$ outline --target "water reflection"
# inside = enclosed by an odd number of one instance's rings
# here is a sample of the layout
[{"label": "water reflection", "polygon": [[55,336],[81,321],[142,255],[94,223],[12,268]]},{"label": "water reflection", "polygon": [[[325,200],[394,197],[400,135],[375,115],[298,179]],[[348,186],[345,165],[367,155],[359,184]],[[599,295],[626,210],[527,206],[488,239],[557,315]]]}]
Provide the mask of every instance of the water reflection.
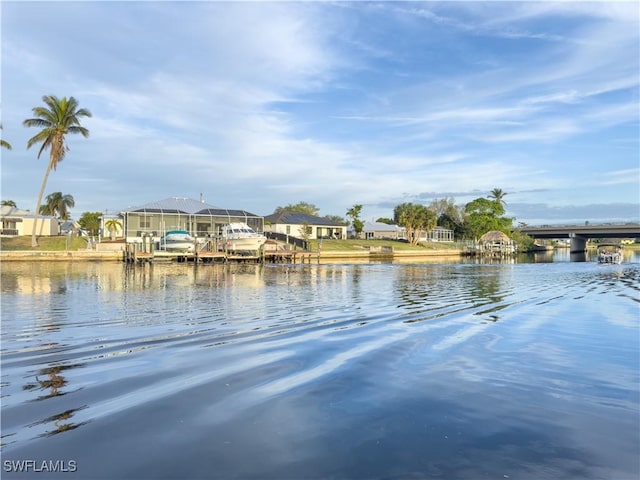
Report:
[{"label": "water reflection", "polygon": [[[2,271],[2,434],[4,459],[74,458],[84,478],[205,478],[213,472],[221,478],[470,478],[635,478],[637,474],[640,343],[638,323],[640,265],[602,267],[596,264],[518,260],[513,263],[274,265],[188,265],[156,264],[132,268],[116,263],[77,266],[13,265]],[[152,441],[153,449],[139,450]]]}]

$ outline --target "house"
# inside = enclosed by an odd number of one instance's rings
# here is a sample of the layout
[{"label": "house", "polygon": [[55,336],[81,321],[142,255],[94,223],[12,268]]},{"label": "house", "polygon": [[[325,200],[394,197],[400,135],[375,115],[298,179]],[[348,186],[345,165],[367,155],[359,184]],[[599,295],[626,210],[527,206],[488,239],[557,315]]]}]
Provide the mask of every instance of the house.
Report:
[{"label": "house", "polygon": [[397,225],[392,225],[380,222],[368,221],[364,223],[362,231],[362,237],[365,239],[391,239],[395,240],[406,239],[406,229]]},{"label": "house", "polygon": [[194,236],[202,237],[220,235],[224,225],[233,222],[242,222],[247,224],[257,232],[262,232],[264,228],[264,218],[244,210],[232,210],[218,207],[193,199],[181,197],[171,197],[139,206],[125,209],[119,212],[124,224],[124,236],[128,242],[141,241],[143,235],[152,237],[155,242],[169,230],[185,230]]},{"label": "house", "polygon": [[[23,210],[10,206],[0,206],[0,219],[1,225],[0,232],[0,236],[18,236],[31,235],[33,231],[34,219],[33,211]],[[36,235],[41,236],[56,236],[60,234],[58,221],[54,216],[38,215],[37,220],[37,228]]]},{"label": "house", "polygon": [[300,238],[311,239],[327,238],[342,239],[347,238],[347,226],[336,221],[325,218],[298,212],[286,211],[282,211],[264,217],[265,227],[265,232],[276,233]]}]

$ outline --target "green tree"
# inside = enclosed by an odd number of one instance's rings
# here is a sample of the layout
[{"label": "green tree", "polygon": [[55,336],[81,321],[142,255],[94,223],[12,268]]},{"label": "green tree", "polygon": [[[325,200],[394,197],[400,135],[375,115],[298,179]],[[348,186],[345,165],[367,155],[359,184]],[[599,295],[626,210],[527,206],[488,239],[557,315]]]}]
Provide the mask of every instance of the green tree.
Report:
[{"label": "green tree", "polygon": [[280,206],[275,209],[274,213],[281,213],[285,211],[295,212],[309,214],[307,215],[317,216],[319,212],[319,208],[314,205],[306,202],[301,201],[294,205],[293,204],[289,204],[284,207]]},{"label": "green tree", "polygon": [[116,233],[118,229],[122,230],[123,227],[122,222],[117,219],[113,218],[112,218],[105,221],[104,226],[110,233],[111,239],[115,241],[116,235]]},{"label": "green tree", "polygon": [[436,199],[428,206],[435,211],[437,216],[437,225],[454,231],[455,237],[460,238],[464,232],[464,216],[461,207],[457,206],[453,198],[447,198],[443,199]]},{"label": "green tree", "polygon": [[355,204],[346,212],[346,216],[350,219],[352,225],[357,236],[362,232],[364,226],[364,222],[359,218],[363,207],[359,204]]},{"label": "green tree", "polygon": [[2,200],[0,203],[1,206],[4,206],[17,207],[15,201],[11,200]]},{"label": "green tree", "polygon": [[27,141],[27,149],[40,142],[41,146],[37,158],[46,150],[50,152],[49,159],[37,201],[32,234],[32,247],[37,247],[36,230],[37,216],[50,172],[57,169],[58,164],[63,160],[69,148],[66,142],[66,134],[80,134],[87,139],[89,135],[89,130],[80,125],[81,117],[91,117],[90,111],[83,108],[78,108],[78,103],[74,97],[64,97],[60,99],[52,95],[45,95],[42,99],[46,106],[39,106],[32,109],[34,118],[24,120],[23,125],[27,127],[37,127],[42,129]]},{"label": "green tree", "polygon": [[498,230],[508,234],[511,232],[513,219],[503,216],[505,212],[504,208],[501,203],[484,198],[478,198],[465,205],[464,214],[465,212],[465,235],[470,238],[477,239],[485,233],[491,230]]},{"label": "green tree", "polygon": [[508,194],[501,189],[499,188],[493,188],[489,194],[488,198],[501,205],[504,207],[506,206],[506,202],[504,200],[504,196]]},{"label": "green tree", "polygon": [[39,213],[42,215],[47,215],[56,216],[60,219],[65,220],[69,220],[69,213],[68,209],[75,207],[75,202],[73,196],[69,194],[62,195],[62,192],[54,192],[45,197],[45,204],[40,207]]},{"label": "green tree", "polygon": [[[10,150],[12,149],[12,146],[6,141],[2,139],[0,139],[0,147]],[[2,124],[0,124],[0,130],[2,130]]]},{"label": "green tree", "polygon": [[100,220],[102,216],[102,212],[84,212],[78,221],[81,227],[89,231],[90,235],[97,235],[100,228]]},{"label": "green tree", "polygon": [[418,244],[423,232],[428,232],[436,226],[437,219],[435,211],[421,204],[404,203],[394,207],[394,220],[396,224],[404,227],[407,234],[407,239],[413,246]]},{"label": "green tree", "polygon": [[393,219],[384,217],[381,217],[377,219],[376,222],[390,225],[394,225],[394,223]]}]

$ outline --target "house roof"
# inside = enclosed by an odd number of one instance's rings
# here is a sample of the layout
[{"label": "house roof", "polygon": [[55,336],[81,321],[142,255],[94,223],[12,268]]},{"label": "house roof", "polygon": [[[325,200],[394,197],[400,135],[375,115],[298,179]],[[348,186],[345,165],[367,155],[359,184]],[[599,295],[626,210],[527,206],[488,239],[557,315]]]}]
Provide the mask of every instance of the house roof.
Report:
[{"label": "house roof", "polygon": [[493,230],[486,233],[480,237],[480,241],[487,242],[487,241],[492,242],[510,242],[511,240],[506,234],[497,230]]},{"label": "house roof", "polygon": [[[10,220],[18,221],[16,219],[27,218],[33,218],[34,216],[33,212],[6,205],[0,207],[0,216],[8,220],[11,216]],[[54,219],[54,216],[46,215],[38,215],[38,218],[43,219]]]},{"label": "house roof", "polygon": [[381,222],[366,221],[363,227],[363,231],[391,232],[400,232],[404,230],[404,228],[394,224],[392,225]]},{"label": "house roof", "polygon": [[130,207],[122,211],[129,213],[135,212],[148,213],[198,215],[222,216],[239,217],[260,217],[244,210],[231,210],[218,207],[199,201],[190,198],[178,197],[171,197],[149,203],[136,207]]},{"label": "house roof", "polygon": [[269,222],[272,224],[289,224],[302,225],[304,224],[325,226],[342,227],[346,226],[339,222],[324,217],[320,217],[299,212],[285,211],[272,214],[264,217],[265,222]]}]

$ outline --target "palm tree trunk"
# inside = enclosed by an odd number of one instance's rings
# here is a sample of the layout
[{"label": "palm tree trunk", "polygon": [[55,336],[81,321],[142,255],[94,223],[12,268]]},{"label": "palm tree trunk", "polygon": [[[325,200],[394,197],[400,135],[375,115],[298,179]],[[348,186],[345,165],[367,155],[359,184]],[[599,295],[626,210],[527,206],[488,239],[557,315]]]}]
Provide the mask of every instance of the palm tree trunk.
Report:
[{"label": "palm tree trunk", "polygon": [[[46,186],[51,169],[52,163],[52,158],[50,158],[41,187],[37,201],[37,204],[34,213],[33,227],[31,244],[32,248],[38,247],[38,244],[36,236],[36,230],[37,218],[39,211],[42,199]],[[51,157],[53,154],[52,150]]]}]

